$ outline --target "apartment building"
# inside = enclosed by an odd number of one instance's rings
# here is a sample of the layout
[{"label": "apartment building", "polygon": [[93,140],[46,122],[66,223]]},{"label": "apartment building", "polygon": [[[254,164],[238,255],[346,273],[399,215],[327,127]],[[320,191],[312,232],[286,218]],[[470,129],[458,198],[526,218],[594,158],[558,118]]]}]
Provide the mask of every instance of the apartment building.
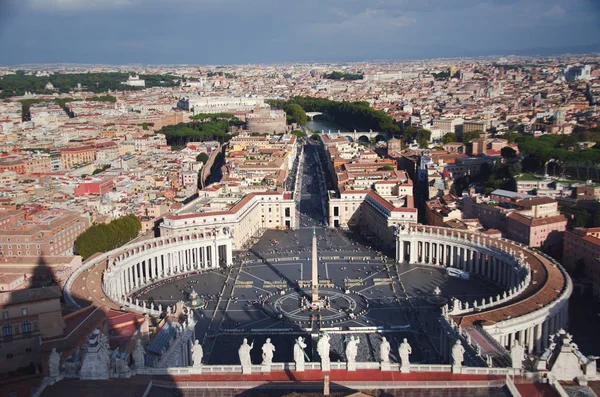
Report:
[{"label": "apartment building", "polygon": [[[478,218],[483,226],[489,229],[499,229],[505,237],[533,247],[555,247],[560,244],[566,228],[567,220],[558,210],[558,202],[548,197],[534,197],[522,198],[513,191],[514,195],[510,200],[500,189],[491,193],[491,198],[472,193],[468,196],[463,197],[463,212],[465,218]],[[496,202],[492,197],[506,197]]]},{"label": "apartment building", "polygon": [[89,220],[76,212],[62,209],[47,209],[37,206],[27,206],[18,210],[9,210],[0,212],[0,251],[3,256],[37,256],[41,255],[60,256],[68,256],[73,254],[73,245],[77,237],[89,227]]},{"label": "apartment building", "polygon": [[40,347],[41,340],[61,336],[63,332],[63,321],[60,300],[62,294],[59,286],[51,286],[8,292],[0,293],[0,327],[2,331],[0,342],[0,373],[5,373],[34,365],[37,370],[41,369],[42,361],[42,353]]},{"label": "apartment building", "polygon": [[89,146],[82,146],[78,147],[66,148],[60,150],[60,154],[62,166],[62,170],[68,170],[73,166],[77,164],[90,163],[94,161],[96,153],[96,148]]}]

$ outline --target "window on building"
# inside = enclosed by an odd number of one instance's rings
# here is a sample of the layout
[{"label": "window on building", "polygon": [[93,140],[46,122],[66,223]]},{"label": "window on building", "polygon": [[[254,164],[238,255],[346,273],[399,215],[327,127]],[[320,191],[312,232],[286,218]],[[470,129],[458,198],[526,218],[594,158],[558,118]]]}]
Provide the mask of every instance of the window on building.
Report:
[{"label": "window on building", "polygon": [[8,311],[4,311],[3,314],[3,319],[8,319],[9,317]]},{"label": "window on building", "polygon": [[22,310],[22,314],[23,316],[27,316],[28,315],[28,311],[27,308],[23,308]]},{"label": "window on building", "polygon": [[31,323],[28,321],[24,321],[22,324],[21,329],[22,327],[22,332],[23,334],[32,332],[31,331]]},{"label": "window on building", "polygon": [[3,336],[11,336],[12,334],[12,326],[9,324],[5,324],[3,327]]},{"label": "window on building", "polygon": [[32,352],[32,349],[31,348],[27,348],[26,347],[25,352],[28,353]]}]

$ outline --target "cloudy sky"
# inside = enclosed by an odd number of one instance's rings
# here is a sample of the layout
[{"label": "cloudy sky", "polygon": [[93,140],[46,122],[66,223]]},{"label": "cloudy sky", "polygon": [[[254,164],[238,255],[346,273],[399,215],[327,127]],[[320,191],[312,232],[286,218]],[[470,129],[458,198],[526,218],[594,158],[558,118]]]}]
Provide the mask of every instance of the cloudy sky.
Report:
[{"label": "cloudy sky", "polygon": [[306,61],[355,61],[379,59],[420,59],[425,58],[509,54],[555,50],[600,49],[600,0],[0,0],[0,64],[72,62],[76,63],[231,64]]}]

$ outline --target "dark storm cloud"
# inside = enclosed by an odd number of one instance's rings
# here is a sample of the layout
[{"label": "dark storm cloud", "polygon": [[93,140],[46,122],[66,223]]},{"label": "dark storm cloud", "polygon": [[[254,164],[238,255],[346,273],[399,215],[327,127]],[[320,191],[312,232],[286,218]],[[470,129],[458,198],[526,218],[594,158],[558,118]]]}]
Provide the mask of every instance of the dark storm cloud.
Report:
[{"label": "dark storm cloud", "polygon": [[293,1],[271,0],[180,0],[176,2],[156,0],[0,0],[0,36],[1,64],[34,62],[143,63],[191,63],[208,64],[316,60],[409,59],[429,57],[467,56],[509,53],[530,48],[563,48],[572,45],[588,45],[600,42],[600,10],[595,0],[315,0]]}]

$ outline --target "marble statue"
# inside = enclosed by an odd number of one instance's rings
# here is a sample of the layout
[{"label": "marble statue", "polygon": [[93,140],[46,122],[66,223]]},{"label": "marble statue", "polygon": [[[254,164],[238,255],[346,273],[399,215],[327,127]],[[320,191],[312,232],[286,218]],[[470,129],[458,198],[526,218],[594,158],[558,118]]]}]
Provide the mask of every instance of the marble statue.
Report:
[{"label": "marble statue", "polygon": [[404,338],[402,343],[400,344],[399,349],[399,354],[401,365],[401,372],[409,372],[410,364],[409,357],[412,352],[412,348],[408,342],[407,343],[407,338]]},{"label": "marble statue", "polygon": [[54,378],[58,378],[59,376],[60,362],[60,355],[56,350],[56,348],[53,348],[49,358],[49,371],[50,377]]},{"label": "marble statue", "polygon": [[108,379],[110,375],[110,358],[108,342],[108,338],[101,333],[99,329],[95,329],[87,338],[87,343],[83,346],[86,353],[81,364],[80,379],[89,380]]},{"label": "marble statue", "polygon": [[303,339],[300,335],[295,342],[293,350],[293,356],[296,366],[296,371],[304,371],[305,358],[305,354],[304,350],[307,346]]},{"label": "marble statue", "polygon": [[349,340],[347,344],[345,352],[347,360],[347,370],[352,371],[356,369],[356,358],[358,350],[358,345],[361,341],[353,335],[351,335]]},{"label": "marble statue", "polygon": [[592,356],[586,356],[580,352],[577,344],[573,342],[572,336],[561,328],[558,332],[550,337],[550,345],[542,355],[537,364],[538,369],[548,369],[556,380],[567,381],[581,380],[585,382],[598,379],[596,363],[598,357]]},{"label": "marble statue", "polygon": [[387,340],[386,337],[382,337],[382,340],[380,346],[380,354],[381,362],[384,363],[389,363],[389,356],[391,349],[390,344]]},{"label": "marble statue", "polygon": [[317,344],[317,351],[320,357],[321,361],[321,371],[330,371],[330,337],[327,333],[323,333]]},{"label": "marble statue", "polygon": [[273,353],[275,350],[275,346],[271,343],[271,339],[267,338],[265,343],[263,344],[262,349],[262,356],[263,360],[262,365],[265,365],[270,366],[272,363],[273,357]]},{"label": "marble statue", "polygon": [[460,340],[457,340],[452,348],[452,361],[453,369],[455,368],[460,369],[464,360],[464,356],[465,350],[463,346],[462,345]]},{"label": "marble statue", "polygon": [[516,338],[510,348],[510,353],[512,365],[512,368],[518,369],[522,368],[525,357],[525,349]]},{"label": "marble statue", "polygon": [[111,359],[111,363],[113,368],[113,373],[112,377],[123,378],[129,378],[131,375],[131,370],[127,362],[127,354],[120,352],[118,346],[113,352]]},{"label": "marble statue", "polygon": [[238,353],[243,373],[251,373],[251,365],[252,365],[251,361],[250,352],[253,347],[253,341],[249,346],[245,337],[242,344],[238,350]]},{"label": "marble statue", "polygon": [[140,338],[136,339],[136,343],[132,354],[135,368],[137,369],[141,369],[145,367],[145,360],[144,353],[145,355],[144,349],[141,343],[141,342]]},{"label": "marble statue", "polygon": [[195,340],[194,345],[193,345],[191,350],[192,354],[192,364],[194,368],[198,368],[202,366],[203,352],[203,348],[201,344],[200,345],[199,340]]}]

